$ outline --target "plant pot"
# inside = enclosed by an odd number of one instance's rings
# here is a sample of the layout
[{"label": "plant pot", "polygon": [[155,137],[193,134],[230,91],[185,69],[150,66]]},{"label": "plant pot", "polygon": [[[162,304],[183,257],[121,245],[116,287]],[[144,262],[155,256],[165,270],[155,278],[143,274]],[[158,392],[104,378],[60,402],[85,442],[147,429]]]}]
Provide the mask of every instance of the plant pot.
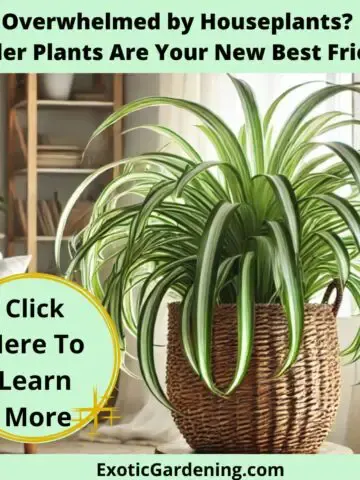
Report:
[{"label": "plant pot", "polygon": [[[230,398],[226,399],[215,396],[207,389],[191,368],[183,352],[179,333],[180,317],[179,304],[169,304],[169,322],[167,368],[167,390],[170,401],[181,414],[173,413],[174,420],[189,445],[197,452],[240,453],[316,453],[329,432],[335,417],[339,402],[340,386],[340,372],[339,349],[335,316],[331,306],[307,304],[305,308],[304,336],[300,353],[296,364],[282,377],[275,379],[274,374],[286,356],[288,341],[288,328],[286,318],[280,305],[257,305],[255,316],[255,336],[253,353],[249,370],[243,382]],[[235,368],[237,347],[236,330],[236,305],[221,305],[216,308],[214,317],[212,354],[213,374],[218,386],[224,387],[229,384]]]},{"label": "plant pot", "polygon": [[41,94],[43,98],[55,100],[67,100],[69,99],[74,78],[74,74],[40,74],[40,82]]}]

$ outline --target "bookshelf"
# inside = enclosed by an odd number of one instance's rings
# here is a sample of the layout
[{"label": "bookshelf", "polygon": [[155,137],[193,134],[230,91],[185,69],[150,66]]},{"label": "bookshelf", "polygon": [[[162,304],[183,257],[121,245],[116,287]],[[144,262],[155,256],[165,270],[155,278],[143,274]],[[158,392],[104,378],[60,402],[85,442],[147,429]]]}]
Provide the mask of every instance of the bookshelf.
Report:
[{"label": "bookshelf", "polygon": [[[39,267],[39,261],[45,246],[53,244],[55,237],[40,231],[38,205],[44,185],[49,192],[52,184],[57,184],[57,189],[68,188],[71,182],[80,182],[88,175],[95,171],[99,165],[62,166],[54,165],[45,166],[40,163],[39,154],[42,115],[46,115],[46,123],[56,129],[60,122],[59,117],[66,118],[75,132],[81,125],[83,132],[90,115],[97,120],[97,124],[123,104],[123,74],[93,75],[88,74],[81,77],[92,77],[88,80],[94,89],[98,89],[99,85],[106,85],[106,92],[103,99],[99,100],[70,98],[65,100],[42,99],[39,74],[8,74],[8,106],[7,164],[8,189],[7,254],[11,256],[20,252],[31,254],[32,258],[29,268],[30,272],[45,271]],[[107,134],[108,151],[103,157],[107,163],[122,157],[123,147],[120,121]],[[25,197],[26,205],[24,217],[26,224],[21,232],[18,227],[17,201],[19,197],[19,189]],[[119,173],[118,169],[114,169],[102,182],[106,182]],[[94,126],[89,126],[87,137],[91,135]],[[71,236],[66,236],[63,243],[67,243]],[[17,185],[22,181],[22,186]],[[81,147],[85,145],[83,140]]]},{"label": "bookshelf", "polygon": [[[37,172],[40,176],[40,174],[64,174],[87,175],[92,173],[96,171],[96,169],[94,168],[53,168],[55,167],[49,168],[39,167],[37,168]],[[14,175],[26,175],[27,173],[27,169],[25,168],[23,169],[15,170]]]},{"label": "bookshelf", "polygon": [[[97,108],[108,109],[114,106],[114,101],[90,101],[66,100],[55,100],[41,99],[37,99],[37,108],[44,108],[48,107],[55,108]],[[28,106],[28,100],[24,100],[17,102],[14,106],[15,109],[26,109]]]}]

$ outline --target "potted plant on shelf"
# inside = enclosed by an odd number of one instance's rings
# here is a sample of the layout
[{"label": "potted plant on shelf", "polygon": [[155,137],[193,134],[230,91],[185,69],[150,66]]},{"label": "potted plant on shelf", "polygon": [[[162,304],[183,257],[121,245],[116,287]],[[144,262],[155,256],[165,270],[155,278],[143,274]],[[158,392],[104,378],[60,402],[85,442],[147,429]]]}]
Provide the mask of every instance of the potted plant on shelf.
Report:
[{"label": "potted plant on shelf", "polygon": [[[146,126],[181,147],[182,156],[159,151],[121,160],[101,168],[85,180],[74,193],[63,212],[56,241],[56,256],[59,263],[61,239],[68,215],[86,187],[104,171],[120,165],[124,170],[103,191],[96,202],[88,226],[72,240],[71,261],[66,273],[69,278],[79,271],[83,285],[101,299],[117,324],[122,346],[126,353],[126,335],[137,335],[139,361],[144,381],[157,399],[171,409],[176,423],[191,447],[202,452],[315,453],[328,433],[338,407],[340,383],[340,358],[335,319],[343,290],[348,289],[360,306],[359,252],[360,242],[359,190],[360,186],[360,154],[349,145],[338,142],[322,142],[316,138],[343,126],[360,123],[337,112],[311,115],[316,107],[331,96],[347,91],[360,92],[360,85],[328,85],[305,97],[275,135],[273,128],[274,114],[294,88],[287,91],[274,101],[262,119],[253,92],[245,82],[231,77],[243,108],[245,121],[237,137],[219,117],[201,105],[181,99],[154,97],[133,101],[110,116],[94,133],[91,140],[128,114],[152,106],[171,105],[195,114],[202,123],[200,127],[217,152],[217,159],[205,159],[181,136],[164,126]],[[156,372],[154,357],[154,329],[160,304],[168,291],[174,292],[180,301],[169,305],[167,377],[167,394],[163,391]],[[360,333],[344,353],[354,362],[360,357]],[[140,201],[121,207],[121,198],[133,193]],[[314,296],[326,289],[323,304],[310,303]],[[327,303],[334,287],[338,294],[333,306]],[[320,145],[326,152],[317,153]]]}]

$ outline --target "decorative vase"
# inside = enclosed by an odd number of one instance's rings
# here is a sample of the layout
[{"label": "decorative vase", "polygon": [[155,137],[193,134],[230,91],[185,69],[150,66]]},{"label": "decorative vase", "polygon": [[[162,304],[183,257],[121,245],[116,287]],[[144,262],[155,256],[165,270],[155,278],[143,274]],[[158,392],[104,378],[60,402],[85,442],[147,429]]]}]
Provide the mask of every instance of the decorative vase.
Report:
[{"label": "decorative vase", "polygon": [[70,73],[71,74],[40,74],[40,81],[41,93],[43,97],[47,99],[58,100],[67,100],[69,99],[74,78],[74,74]]},{"label": "decorative vase", "polygon": [[[173,413],[174,421],[187,442],[196,452],[241,453],[316,453],[329,432],[339,404],[340,386],[340,370],[339,349],[335,313],[330,305],[305,304],[304,332],[302,346],[297,362],[286,374],[279,378],[273,377],[286,355],[288,346],[288,326],[282,307],[274,304],[256,305],[254,350],[248,373],[239,388],[227,399],[218,397],[212,394],[193,371],[184,355],[179,333],[180,317],[180,304],[171,303],[169,307],[168,353],[167,360],[167,387],[169,399],[179,413]],[[214,378],[218,386],[225,387],[230,383],[235,369],[237,348],[236,321],[236,305],[219,305],[215,311],[213,327],[212,361]]]}]

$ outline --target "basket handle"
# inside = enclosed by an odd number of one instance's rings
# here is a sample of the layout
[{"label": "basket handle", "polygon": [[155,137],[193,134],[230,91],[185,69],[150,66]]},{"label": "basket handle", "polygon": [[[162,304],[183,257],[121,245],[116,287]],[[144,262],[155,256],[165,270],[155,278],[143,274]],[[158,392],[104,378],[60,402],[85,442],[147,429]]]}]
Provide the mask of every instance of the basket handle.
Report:
[{"label": "basket handle", "polygon": [[322,303],[327,304],[329,300],[330,296],[334,289],[335,291],[336,289],[336,297],[332,307],[332,311],[333,311],[335,317],[336,317],[340,308],[341,303],[343,299],[343,290],[342,288],[339,280],[333,280],[328,286],[324,294],[323,298]]}]

